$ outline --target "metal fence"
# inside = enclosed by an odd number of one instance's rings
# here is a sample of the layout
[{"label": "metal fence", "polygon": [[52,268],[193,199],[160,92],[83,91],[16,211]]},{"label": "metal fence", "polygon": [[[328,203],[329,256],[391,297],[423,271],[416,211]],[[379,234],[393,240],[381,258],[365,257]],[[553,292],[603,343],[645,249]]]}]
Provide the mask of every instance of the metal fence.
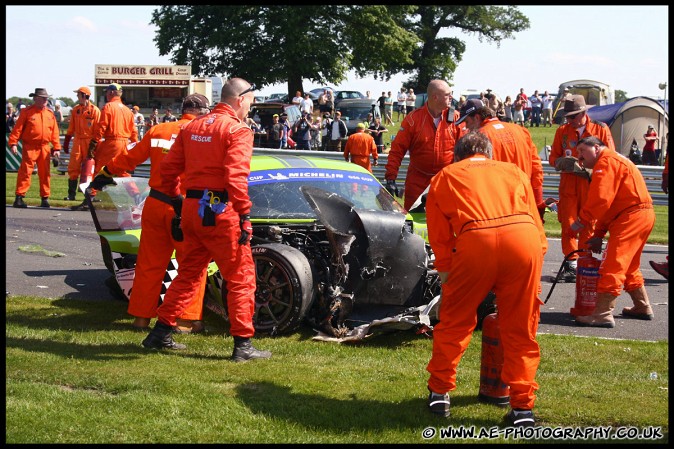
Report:
[{"label": "metal fence", "polygon": [[[663,192],[661,188],[662,174],[664,167],[660,166],[643,166],[638,167],[645,179],[649,191],[655,205],[668,205],[668,195]],[[341,152],[294,150],[285,150],[262,148],[254,148],[254,155],[281,155],[314,156],[343,161],[343,156]],[[544,197],[558,197],[558,190],[560,175],[545,159],[543,165],[544,172],[543,189]],[[388,154],[379,154],[379,166],[373,166],[373,174],[384,184],[385,167],[388,159]],[[404,182],[409,162],[409,156],[405,156],[400,167],[397,182],[401,187]],[[135,168],[134,176],[149,177],[149,160]],[[68,155],[62,155],[58,169],[62,173],[67,173]]]}]

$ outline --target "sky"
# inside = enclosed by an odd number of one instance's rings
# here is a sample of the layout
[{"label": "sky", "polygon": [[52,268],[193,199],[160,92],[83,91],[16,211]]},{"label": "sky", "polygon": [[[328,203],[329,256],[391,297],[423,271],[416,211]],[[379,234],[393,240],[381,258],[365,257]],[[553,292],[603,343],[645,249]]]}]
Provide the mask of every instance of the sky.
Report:
[{"label": "sky", "polygon": [[[556,93],[561,83],[578,79],[588,79],[607,83],[617,90],[625,91],[628,97],[647,96],[658,98],[669,97],[669,83],[665,93],[658,85],[668,81],[668,6],[565,6],[519,6],[520,11],[530,19],[530,28],[501,43],[500,47],[486,42],[480,42],[476,36],[448,31],[447,35],[459,36],[466,44],[466,50],[452,80],[446,80],[453,86],[455,97],[466,89],[493,90],[503,98],[507,95],[513,96],[522,88],[529,94],[536,90]],[[93,85],[95,64],[146,65],[172,65],[169,56],[160,56],[153,40],[156,30],[150,23],[152,11],[158,6],[143,5],[93,6],[24,6],[6,5],[6,98],[17,96],[27,97],[37,87],[45,87],[53,97],[67,97],[77,100],[73,90],[83,85]],[[375,99],[385,90],[397,93],[408,76],[400,75],[385,81],[358,77],[350,72],[348,80],[333,87],[343,90],[371,91]],[[286,84],[263,86],[258,95],[287,91]],[[303,87],[305,91],[322,86],[305,80]]]}]

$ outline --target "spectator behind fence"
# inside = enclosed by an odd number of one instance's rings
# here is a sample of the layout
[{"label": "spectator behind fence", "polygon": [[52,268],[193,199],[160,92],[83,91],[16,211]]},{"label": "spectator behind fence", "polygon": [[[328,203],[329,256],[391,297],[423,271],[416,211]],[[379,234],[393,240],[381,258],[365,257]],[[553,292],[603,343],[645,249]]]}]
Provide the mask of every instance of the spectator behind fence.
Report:
[{"label": "spectator behind fence", "polygon": [[645,141],[642,152],[642,156],[643,164],[652,166],[659,165],[657,160],[656,155],[655,147],[658,140],[658,136],[652,124],[649,124],[646,132],[643,136]]}]

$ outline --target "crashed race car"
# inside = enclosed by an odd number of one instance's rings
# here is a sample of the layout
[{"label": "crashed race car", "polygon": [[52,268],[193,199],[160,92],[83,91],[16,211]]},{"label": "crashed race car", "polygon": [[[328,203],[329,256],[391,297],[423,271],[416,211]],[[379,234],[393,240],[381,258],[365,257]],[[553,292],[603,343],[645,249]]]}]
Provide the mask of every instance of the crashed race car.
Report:
[{"label": "crashed race car", "polygon": [[[249,194],[252,202],[251,219],[253,230],[251,247],[256,269],[256,283],[254,324],[257,334],[280,335],[291,333],[304,323],[312,326],[324,339],[359,340],[379,332],[410,329],[429,335],[436,320],[441,288],[430,246],[422,236],[426,235],[425,223],[416,223],[370,172],[355,164],[317,157],[255,155],[252,159],[249,180]],[[127,300],[133,281],[133,273],[140,237],[140,219],[144,201],[150,191],[145,178],[115,178],[116,184],[108,186],[97,194],[97,203],[87,199],[100,240],[105,264],[114,276],[111,287]],[[205,304],[208,309],[226,318],[226,285],[215,264],[210,263]],[[174,258],[167,268],[163,293],[177,273],[177,264]]]}]

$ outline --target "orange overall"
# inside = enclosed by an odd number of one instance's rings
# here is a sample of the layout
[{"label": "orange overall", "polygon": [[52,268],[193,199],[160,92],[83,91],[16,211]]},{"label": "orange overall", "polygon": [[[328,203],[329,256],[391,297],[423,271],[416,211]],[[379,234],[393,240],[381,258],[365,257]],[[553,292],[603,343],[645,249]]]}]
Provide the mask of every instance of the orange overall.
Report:
[{"label": "orange overall", "polygon": [[344,159],[348,162],[350,157],[350,162],[357,164],[372,172],[370,158],[370,154],[376,162],[378,158],[377,149],[373,136],[360,131],[349,136],[346,142],[343,154],[344,154]]},{"label": "orange overall", "polygon": [[[101,112],[100,120],[94,124],[92,135],[92,139],[98,142],[95,151],[95,166],[94,173],[98,173],[103,166],[107,165],[110,160],[119,154],[127,152],[127,146],[129,139],[132,143],[138,141],[138,135],[137,128],[134,123],[133,114],[129,108],[123,104],[120,97],[113,97],[103,108]],[[128,173],[121,173],[117,176],[128,176]]]},{"label": "orange overall", "polygon": [[439,315],[440,323],[434,328],[433,352],[427,368],[430,374],[428,385],[433,392],[442,394],[456,389],[457,366],[470,341],[477,322],[477,308],[491,290],[496,294],[500,325],[500,337],[504,350],[502,379],[510,388],[510,404],[512,408],[533,409],[537,387],[535,376],[540,359],[540,352],[536,338],[541,304],[537,294],[547,242],[528,176],[512,163],[490,160],[479,154],[447,166],[433,178],[426,202],[429,240],[436,257],[435,265],[438,271],[448,273],[448,279],[442,286],[442,298]]},{"label": "orange overall", "polygon": [[[587,248],[586,241],[592,236],[594,223],[582,229],[577,238],[569,232],[571,225],[584,205],[586,200],[590,184],[588,180],[570,173],[561,173],[559,187],[558,220],[561,224],[562,235],[561,239],[562,251],[565,255],[580,248]],[[582,137],[594,136],[600,139],[611,149],[615,149],[613,140],[609,127],[603,123],[590,120],[588,116],[583,134],[579,136],[577,131],[573,126],[566,124],[560,126],[556,132],[549,157],[550,166],[554,166],[557,159],[565,156],[565,150],[571,150],[571,156],[578,158],[577,143]],[[570,256],[570,260],[577,259],[578,255]]]},{"label": "orange overall", "polygon": [[515,164],[527,174],[530,180],[538,208],[545,207],[543,196],[543,170],[540,156],[528,130],[521,126],[511,123],[501,122],[498,118],[494,117],[483,120],[479,131],[489,137],[493,147],[492,160],[511,162]]},{"label": "orange overall", "polygon": [[447,109],[442,112],[437,128],[426,104],[423,107],[416,109],[405,117],[398,132],[393,140],[386,165],[385,180],[396,180],[402,160],[409,151],[409,164],[405,180],[404,201],[404,207],[407,211],[428,186],[432,177],[444,167],[453,161],[454,147],[462,132],[454,123],[459,114],[456,110],[452,122],[447,121]]},{"label": "orange overall", "polygon": [[593,169],[592,179],[586,201],[579,215],[579,221],[585,226],[596,220],[596,228],[594,236],[603,238],[606,233],[611,233],[607,244],[605,257],[599,269],[598,293],[609,293],[614,296],[620,296],[622,286],[628,292],[644,286],[644,279],[640,270],[641,254],[655,223],[655,217],[652,200],[641,172],[631,161],[614,150],[606,148],[599,155]]},{"label": "orange overall", "polygon": [[[128,313],[136,317],[151,318],[156,317],[163,279],[174,249],[179,268],[182,264],[183,242],[174,241],[171,232],[171,222],[175,214],[174,209],[169,200],[169,196],[162,189],[162,182],[160,167],[162,161],[168,153],[182,125],[194,119],[194,115],[184,114],[179,122],[167,122],[154,126],[145,134],[144,138],[127,152],[122,153],[112,159],[106,166],[111,174],[133,170],[141,163],[150,158],[150,177],[148,183],[152,190],[165,194],[165,201],[150,196],[146,199],[143,209],[141,225],[142,236],[140,243],[133,284],[129,300]],[[206,283],[206,271],[204,270],[200,278],[201,282],[192,300],[179,318],[186,320],[198,320],[202,318],[203,300]]]},{"label": "orange overall", "polygon": [[[215,261],[226,283],[228,312],[230,323],[230,335],[241,337],[251,337],[255,334],[252,319],[255,308],[256,275],[250,244],[238,244],[241,234],[240,215],[249,214],[252,205],[248,193],[248,179],[253,148],[253,131],[243,122],[238,119],[233,109],[225,103],[219,103],[209,114],[195,119],[183,127],[169,153],[164,159],[160,168],[165,192],[172,196],[179,195],[179,183],[188,194],[183,204],[182,223],[184,237],[183,248],[184,255],[176,277],[171,284],[157,313],[159,322],[172,326],[194,296],[200,282],[200,276],[211,260]],[[224,212],[215,215],[215,225],[209,226],[204,224],[199,214],[200,199],[189,197],[191,191],[203,192],[205,188],[212,192],[226,192],[228,199]]]},{"label": "orange overall", "polygon": [[18,145],[18,141],[22,140],[22,160],[18,171],[15,191],[15,195],[24,197],[31,184],[31,177],[35,164],[37,164],[40,187],[40,196],[44,198],[50,196],[51,156],[52,152],[59,151],[61,147],[59,139],[59,129],[53,112],[46,107],[41,110],[34,105],[24,108],[21,112],[7,142],[9,147]]},{"label": "orange overall", "polygon": [[86,106],[79,104],[74,107],[71,112],[69,127],[66,133],[66,141],[74,135],[73,147],[70,151],[70,158],[68,166],[68,170],[69,180],[79,180],[80,176],[82,163],[88,156],[88,148],[93,136],[93,127],[100,119],[101,112],[99,108],[91,103]]}]

